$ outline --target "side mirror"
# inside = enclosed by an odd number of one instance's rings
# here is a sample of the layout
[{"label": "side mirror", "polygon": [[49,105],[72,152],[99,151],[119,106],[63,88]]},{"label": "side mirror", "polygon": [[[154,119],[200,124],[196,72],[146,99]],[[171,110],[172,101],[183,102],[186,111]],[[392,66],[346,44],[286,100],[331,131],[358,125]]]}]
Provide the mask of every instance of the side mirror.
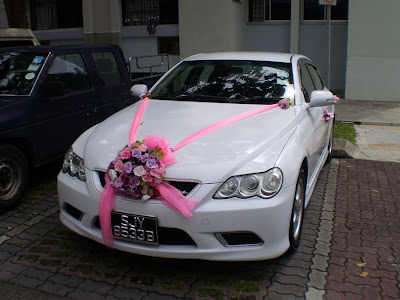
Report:
[{"label": "side mirror", "polygon": [[334,104],[335,98],[334,100],[334,96],[330,91],[324,90],[316,90],[312,92],[311,95],[310,104],[309,102],[310,107],[317,107],[326,106]]},{"label": "side mirror", "polygon": [[141,84],[136,84],[135,86],[134,84],[130,90],[131,95],[136,98],[140,98],[140,97],[143,93],[147,93],[148,91],[147,85]]}]

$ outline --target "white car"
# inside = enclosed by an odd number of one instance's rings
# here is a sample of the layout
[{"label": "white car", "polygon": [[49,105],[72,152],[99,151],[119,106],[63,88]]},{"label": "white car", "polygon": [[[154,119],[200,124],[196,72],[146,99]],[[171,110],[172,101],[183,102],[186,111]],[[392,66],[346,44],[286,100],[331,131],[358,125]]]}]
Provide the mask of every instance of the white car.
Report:
[{"label": "white car", "polygon": [[[148,135],[158,135],[168,138],[171,148],[189,136],[213,124],[231,119],[244,112],[269,107],[265,111],[235,122],[230,122],[187,144],[174,152],[176,162],[166,167],[165,180],[188,198],[198,200],[197,205],[191,209],[191,217],[183,215],[155,196],[145,202],[137,193],[117,192],[111,214],[112,247],[136,254],[161,257],[228,261],[273,259],[289,250],[294,251],[299,246],[304,210],[310,199],[320,172],[331,153],[335,96],[326,88],[317,70],[306,56],[292,54],[251,52],[196,54],[180,62],[160,79],[149,92],[151,96],[137,132],[137,140],[141,141]],[[99,199],[105,185],[105,173],[117,180],[108,170],[113,167],[118,154],[129,142],[129,133],[133,118],[138,110],[141,100],[119,112],[83,133],[75,142],[65,157],[64,165],[58,176],[58,190],[61,222],[76,233],[104,244],[99,218]],[[147,86],[137,85],[130,90],[134,94],[147,93]]]}]

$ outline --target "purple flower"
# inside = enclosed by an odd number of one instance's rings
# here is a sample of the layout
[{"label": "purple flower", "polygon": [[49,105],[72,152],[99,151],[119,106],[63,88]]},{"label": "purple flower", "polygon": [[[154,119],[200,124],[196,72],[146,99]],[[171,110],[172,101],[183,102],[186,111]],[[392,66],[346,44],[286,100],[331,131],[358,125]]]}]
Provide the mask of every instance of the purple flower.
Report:
[{"label": "purple flower", "polygon": [[129,182],[129,186],[132,188],[134,188],[140,185],[140,181],[138,177],[134,176],[130,178]]},{"label": "purple flower", "polygon": [[147,153],[146,153],[142,155],[140,159],[142,162],[146,162],[149,158],[149,154]]},{"label": "purple flower", "polygon": [[114,182],[114,187],[118,189],[122,187],[123,185],[123,180],[122,182],[121,178],[118,177]]},{"label": "purple flower", "polygon": [[124,165],[125,167],[125,172],[129,174],[132,173],[133,167],[132,163],[129,161]]},{"label": "purple flower", "polygon": [[153,159],[148,159],[146,163],[146,167],[152,169],[156,168],[158,167],[158,163],[157,163],[156,159],[152,158]]},{"label": "purple flower", "polygon": [[132,157],[134,157],[140,159],[142,155],[141,154],[142,152],[137,148],[136,148],[132,150]]},{"label": "purple flower", "polygon": [[281,102],[281,108],[284,109],[288,109],[290,105],[288,102]]}]

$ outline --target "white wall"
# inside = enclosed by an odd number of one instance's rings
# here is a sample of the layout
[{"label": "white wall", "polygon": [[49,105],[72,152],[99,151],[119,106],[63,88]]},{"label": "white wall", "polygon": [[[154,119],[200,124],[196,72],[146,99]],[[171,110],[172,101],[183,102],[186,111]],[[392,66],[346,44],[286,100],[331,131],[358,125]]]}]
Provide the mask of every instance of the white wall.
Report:
[{"label": "white wall", "polygon": [[181,58],[184,58],[194,54],[204,52],[227,51],[238,51],[246,49],[246,40],[245,36],[247,13],[246,1],[220,0],[179,0],[179,19],[180,51]]},{"label": "white wall", "polygon": [[400,23],[399,13],[400,9],[400,1],[396,0],[350,0],[349,6],[348,49],[347,73],[346,74],[346,98],[350,99],[369,100],[400,101],[400,96],[398,89],[400,78],[400,37],[399,33]]}]

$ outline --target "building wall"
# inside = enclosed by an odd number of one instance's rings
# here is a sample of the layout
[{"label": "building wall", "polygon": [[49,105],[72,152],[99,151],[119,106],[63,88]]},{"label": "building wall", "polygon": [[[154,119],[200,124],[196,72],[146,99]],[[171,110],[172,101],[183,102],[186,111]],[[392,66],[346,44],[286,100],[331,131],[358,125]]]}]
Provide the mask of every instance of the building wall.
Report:
[{"label": "building wall", "polygon": [[245,35],[247,15],[246,1],[224,0],[201,0],[179,0],[179,19],[180,52],[181,58],[185,58],[196,53],[222,51],[233,51],[246,50],[246,40]]},{"label": "building wall", "polygon": [[[327,25],[323,22],[304,22],[299,24],[299,53],[309,57],[317,67],[329,88],[335,90],[344,90],[345,86],[346,65],[347,45],[347,22],[332,22],[331,33],[331,58],[330,83],[328,83],[327,38]],[[247,47],[249,51],[290,52],[290,48],[291,26],[290,22],[282,23],[250,24],[247,25]]]},{"label": "building wall", "polygon": [[396,0],[350,0],[349,5],[348,51],[347,58],[346,93],[346,99],[375,100],[400,101],[400,97],[398,90],[400,75],[400,37],[398,31],[400,27],[400,20],[399,16],[400,6],[400,1]]},{"label": "building wall", "polygon": [[330,75],[330,81],[328,77],[328,57],[327,52],[328,46],[327,35],[328,28],[326,23],[314,22],[305,22],[300,25],[300,46],[299,53],[309,57],[317,67],[326,84],[332,90],[345,90],[346,61],[347,51],[347,22],[332,22],[331,29],[331,52]]},{"label": "building wall", "polygon": [[122,23],[122,9],[120,0],[82,0],[83,14],[83,27],[85,43],[90,44],[108,44],[121,45],[121,38],[120,34]]}]

